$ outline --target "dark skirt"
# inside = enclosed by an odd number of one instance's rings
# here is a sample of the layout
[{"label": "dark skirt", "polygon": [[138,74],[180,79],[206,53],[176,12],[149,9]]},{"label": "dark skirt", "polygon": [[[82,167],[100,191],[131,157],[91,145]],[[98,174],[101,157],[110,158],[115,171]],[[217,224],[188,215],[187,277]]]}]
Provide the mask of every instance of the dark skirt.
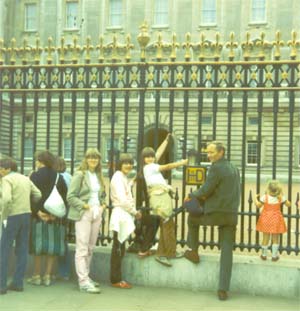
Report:
[{"label": "dark skirt", "polygon": [[64,224],[60,221],[54,222],[45,222],[32,217],[31,222],[30,242],[29,249],[30,254],[39,256],[40,255],[64,256],[66,249],[66,228]]}]

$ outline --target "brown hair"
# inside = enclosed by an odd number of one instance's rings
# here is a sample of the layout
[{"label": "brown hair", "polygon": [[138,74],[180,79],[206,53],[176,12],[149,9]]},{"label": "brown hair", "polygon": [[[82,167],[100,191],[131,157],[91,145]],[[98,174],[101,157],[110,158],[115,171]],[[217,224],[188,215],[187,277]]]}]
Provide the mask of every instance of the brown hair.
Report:
[{"label": "brown hair", "polygon": [[270,180],[267,185],[266,193],[270,195],[271,196],[275,197],[280,198],[282,194],[282,188],[278,180]]},{"label": "brown hair", "polygon": [[17,172],[17,163],[13,158],[9,157],[5,157],[1,159],[0,160],[0,168],[9,169],[14,172]]},{"label": "brown hair", "polygon": [[154,157],[155,159],[155,150],[151,147],[144,147],[141,153],[140,159],[139,176],[142,177],[143,177],[143,168],[145,164],[144,159],[147,157]]},{"label": "brown hair", "polygon": [[117,170],[121,170],[123,164],[128,163],[133,165],[134,164],[134,160],[131,154],[127,153],[121,153],[118,162],[117,160],[116,168]]},{"label": "brown hair", "polygon": [[44,151],[37,151],[35,154],[35,159],[43,164],[47,167],[49,168],[53,168],[55,164],[55,157],[51,152],[47,150],[42,150]]},{"label": "brown hair", "polygon": [[56,158],[55,165],[55,170],[60,173],[62,173],[66,171],[66,164],[65,160],[61,157],[57,156]]}]

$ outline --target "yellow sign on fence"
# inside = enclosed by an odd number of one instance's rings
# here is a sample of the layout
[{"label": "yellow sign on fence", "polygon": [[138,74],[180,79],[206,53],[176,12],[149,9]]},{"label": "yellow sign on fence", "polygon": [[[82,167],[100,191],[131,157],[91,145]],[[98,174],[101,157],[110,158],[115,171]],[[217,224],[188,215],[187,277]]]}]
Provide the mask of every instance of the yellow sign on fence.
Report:
[{"label": "yellow sign on fence", "polygon": [[206,172],[207,168],[202,166],[187,166],[186,169],[186,175],[185,173],[186,183],[188,185],[203,185],[206,179]]}]

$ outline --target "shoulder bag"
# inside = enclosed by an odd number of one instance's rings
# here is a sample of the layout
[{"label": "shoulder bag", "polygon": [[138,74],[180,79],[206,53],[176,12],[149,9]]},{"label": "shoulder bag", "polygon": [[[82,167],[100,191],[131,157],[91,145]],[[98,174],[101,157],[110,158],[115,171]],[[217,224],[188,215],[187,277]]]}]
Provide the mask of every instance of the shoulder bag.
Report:
[{"label": "shoulder bag", "polygon": [[45,202],[44,203],[44,208],[51,214],[59,218],[61,218],[65,216],[66,214],[66,207],[64,201],[58,191],[56,186],[59,178],[59,174],[57,174],[57,178],[56,179],[55,184],[49,196]]}]

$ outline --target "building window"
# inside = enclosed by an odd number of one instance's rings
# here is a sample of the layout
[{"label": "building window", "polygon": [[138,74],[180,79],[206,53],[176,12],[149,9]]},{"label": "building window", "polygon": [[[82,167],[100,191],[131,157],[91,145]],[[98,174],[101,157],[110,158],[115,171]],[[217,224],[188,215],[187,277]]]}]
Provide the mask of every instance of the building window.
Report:
[{"label": "building window", "polygon": [[168,1],[170,0],[155,0],[154,7],[154,25],[168,25],[168,18],[169,8]]},{"label": "building window", "polygon": [[70,125],[71,124],[73,119],[71,114],[65,114],[63,118],[64,125],[65,124]]},{"label": "building window", "polygon": [[113,27],[118,27],[122,26],[122,0],[110,0],[110,26]]},{"label": "building window", "polygon": [[77,29],[78,27],[78,2],[76,1],[70,1],[66,2],[66,28],[69,29]]},{"label": "building window", "polygon": [[248,117],[248,125],[253,126],[257,126],[258,124],[258,117]]},{"label": "building window", "polygon": [[119,149],[119,140],[118,138],[114,138],[113,145],[113,151],[111,148],[112,140],[111,138],[107,138],[106,141],[106,161],[109,162],[111,158],[112,154],[114,158],[115,161],[118,158],[120,150]]},{"label": "building window", "polygon": [[209,25],[214,24],[215,26],[216,22],[216,0],[204,0],[202,1],[201,20],[201,24]]},{"label": "building window", "polygon": [[25,5],[25,31],[33,31],[37,29],[37,7],[36,3],[28,3],[26,4]]},{"label": "building window", "polygon": [[258,146],[257,141],[250,140],[252,141],[247,141],[247,164],[253,165],[257,165],[258,163]]},{"label": "building window", "polygon": [[252,13],[252,17],[251,22],[254,23],[258,23],[265,22],[266,20],[266,1],[264,0],[252,0],[252,7],[251,9]]},{"label": "building window", "polygon": [[64,137],[63,142],[63,158],[66,160],[70,160],[72,157],[72,141],[71,137]]},{"label": "building window", "polygon": [[33,138],[31,137],[25,137],[24,144],[24,158],[27,159],[33,159]]},{"label": "building window", "polygon": [[206,125],[207,126],[212,124],[212,117],[210,116],[202,116],[201,119],[201,123],[202,125]]}]

